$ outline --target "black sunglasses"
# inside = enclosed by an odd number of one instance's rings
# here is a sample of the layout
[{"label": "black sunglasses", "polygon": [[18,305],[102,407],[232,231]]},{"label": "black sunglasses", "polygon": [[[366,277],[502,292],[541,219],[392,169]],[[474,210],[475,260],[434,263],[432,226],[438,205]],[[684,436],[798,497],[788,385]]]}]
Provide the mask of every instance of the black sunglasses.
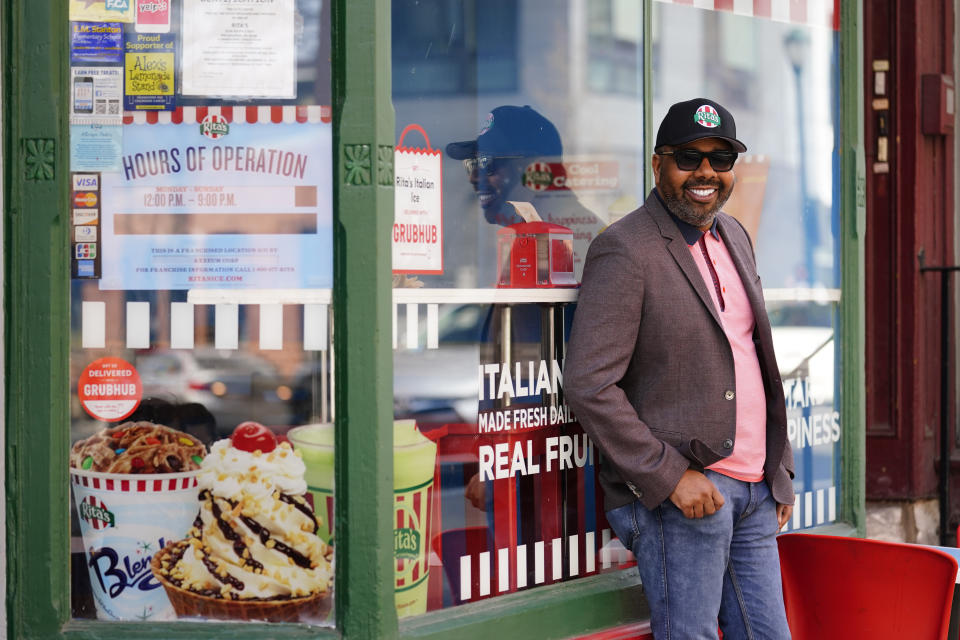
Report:
[{"label": "black sunglasses", "polygon": [[492,174],[496,169],[500,160],[513,159],[519,158],[523,156],[502,156],[481,155],[467,158],[462,161],[465,170],[468,175],[472,175],[474,171],[479,170],[486,172],[488,174]]},{"label": "black sunglasses", "polygon": [[738,153],[733,151],[719,151],[703,152],[693,149],[678,149],[680,150],[656,152],[662,156],[673,156],[676,166],[683,171],[694,171],[700,166],[704,158],[708,158],[711,168],[717,172],[726,172],[732,169],[738,157]]}]

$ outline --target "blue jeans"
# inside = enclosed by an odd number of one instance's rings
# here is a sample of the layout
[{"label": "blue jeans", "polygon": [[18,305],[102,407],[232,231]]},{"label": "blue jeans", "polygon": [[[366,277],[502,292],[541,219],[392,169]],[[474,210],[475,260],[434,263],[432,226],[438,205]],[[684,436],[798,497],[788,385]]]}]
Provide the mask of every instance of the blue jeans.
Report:
[{"label": "blue jeans", "polygon": [[707,470],[705,474],[725,497],[725,505],[714,514],[700,519],[687,519],[669,499],[652,511],[637,501],[606,512],[608,521],[622,543],[634,553],[651,612],[651,624],[656,640],[717,640],[718,622],[726,640],[785,640],[791,638],[784,611],[777,542],[776,504],[765,482],[747,483]]}]

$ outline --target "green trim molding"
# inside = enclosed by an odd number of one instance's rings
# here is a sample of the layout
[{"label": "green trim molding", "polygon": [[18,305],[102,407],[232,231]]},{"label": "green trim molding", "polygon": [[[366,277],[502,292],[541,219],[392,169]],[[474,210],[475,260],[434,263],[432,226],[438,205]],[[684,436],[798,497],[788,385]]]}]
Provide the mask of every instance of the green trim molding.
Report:
[{"label": "green trim molding", "polygon": [[336,620],[345,637],[391,640],[398,635],[394,595],[393,518],[393,447],[392,266],[390,231],[394,219],[392,150],[390,162],[385,162],[383,149],[394,147],[394,118],[391,97],[391,3],[386,0],[339,0],[332,5],[334,194],[334,346],[336,357],[335,475]]},{"label": "green trim molding", "polygon": [[65,215],[68,210],[68,149],[65,116],[67,112],[67,3],[36,0],[9,0],[0,6],[3,67],[4,280],[5,348],[7,540],[7,574],[8,638],[53,638],[69,614],[69,523],[67,469],[68,459],[69,255]]},{"label": "green trim molding", "polygon": [[861,538],[866,533],[865,496],[865,267],[865,155],[863,142],[862,1],[840,3],[841,14],[839,39],[841,120],[840,164],[841,232],[841,297],[839,325],[841,338],[840,355],[841,422],[843,426],[840,519],[852,525]]}]

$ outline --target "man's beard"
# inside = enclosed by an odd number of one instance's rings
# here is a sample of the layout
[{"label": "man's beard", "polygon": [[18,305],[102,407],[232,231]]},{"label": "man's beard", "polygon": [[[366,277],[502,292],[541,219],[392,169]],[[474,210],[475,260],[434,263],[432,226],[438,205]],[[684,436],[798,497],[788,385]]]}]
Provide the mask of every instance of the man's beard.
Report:
[{"label": "man's beard", "polygon": [[732,193],[732,187],[724,191],[722,184],[710,182],[695,182],[691,180],[682,186],[681,191],[686,188],[713,187],[717,189],[717,202],[708,209],[704,209],[685,200],[677,197],[674,193],[664,189],[659,190],[669,209],[677,218],[697,228],[704,228],[712,225],[716,212],[720,210]]}]

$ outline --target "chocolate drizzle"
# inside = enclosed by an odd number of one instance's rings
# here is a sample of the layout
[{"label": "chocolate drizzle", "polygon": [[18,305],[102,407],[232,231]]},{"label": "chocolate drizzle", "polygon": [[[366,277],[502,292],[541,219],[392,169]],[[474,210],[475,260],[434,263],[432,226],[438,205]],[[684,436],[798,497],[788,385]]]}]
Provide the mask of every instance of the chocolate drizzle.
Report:
[{"label": "chocolate drizzle", "polygon": [[206,553],[202,553],[201,560],[212,576],[220,582],[228,584],[236,589],[236,590],[241,591],[245,589],[245,584],[237,578],[226,572],[224,576],[218,573],[218,568],[215,562],[210,559]]},{"label": "chocolate drizzle", "polygon": [[[292,559],[294,563],[303,568],[311,569],[311,564],[309,559],[298,551],[277,540],[274,540],[274,549],[286,555]],[[257,535],[262,543],[266,545],[267,541],[271,539],[269,531],[253,519],[246,516],[241,515],[241,519],[252,532]]]},{"label": "chocolate drizzle", "polygon": [[313,525],[313,533],[317,533],[318,527],[314,513],[307,504],[286,494],[280,493],[279,499],[283,502],[290,504],[306,516]]},{"label": "chocolate drizzle", "polygon": [[[205,489],[200,495],[201,499],[210,499],[213,514],[216,520],[218,527],[226,539],[232,542],[232,547],[236,555],[240,560],[244,566],[250,567],[253,571],[262,571],[264,568],[263,564],[249,556],[249,551],[247,545],[243,542],[242,538],[222,517],[222,510],[214,497]],[[234,508],[237,503],[230,500],[224,500]]]}]

